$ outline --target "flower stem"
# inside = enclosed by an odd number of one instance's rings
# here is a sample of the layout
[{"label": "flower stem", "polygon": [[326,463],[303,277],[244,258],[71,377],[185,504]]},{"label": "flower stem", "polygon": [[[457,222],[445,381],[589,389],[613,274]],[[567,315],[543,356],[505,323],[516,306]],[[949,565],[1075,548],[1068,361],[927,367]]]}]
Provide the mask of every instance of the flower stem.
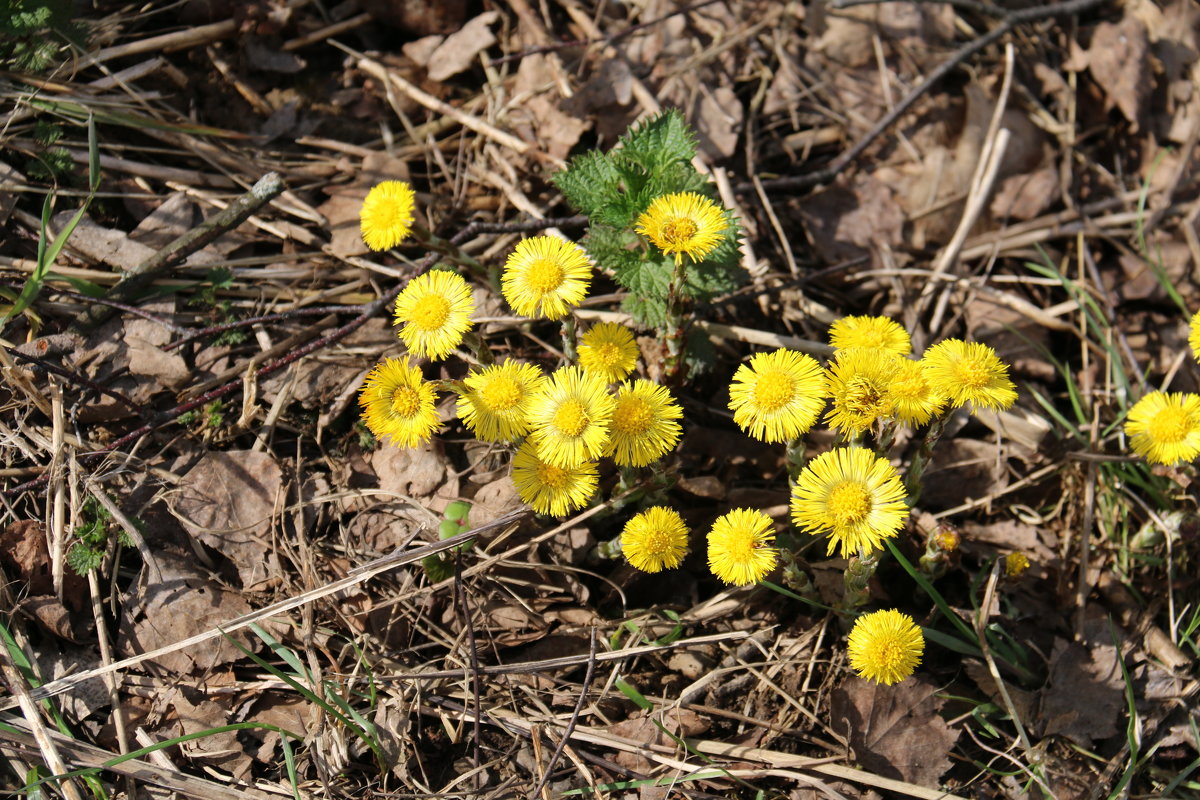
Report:
[{"label": "flower stem", "polygon": [[794,487],[805,464],[806,448],[804,438],[801,436],[793,439],[788,442],[786,454],[786,461],[789,483],[789,487]]},{"label": "flower stem", "polygon": [[478,362],[480,366],[488,366],[494,364],[494,355],[481,336],[475,331],[471,330],[464,333],[463,343],[468,346]]},{"label": "flower stem", "polygon": [[891,448],[895,440],[900,424],[898,420],[892,419],[884,422],[876,438],[876,453],[881,457],[886,459]]},{"label": "flower stem", "polygon": [[684,324],[684,303],[683,288],[686,277],[686,268],[681,257],[677,259],[668,288],[666,316],[664,373],[664,382],[668,385],[678,385],[684,377],[684,352],[686,346]]},{"label": "flower stem", "polygon": [[933,449],[943,432],[949,417],[949,412],[933,418],[930,423],[920,447],[910,463],[905,475],[904,483],[908,497],[908,504],[914,507],[920,496],[922,489],[922,477],[932,458]]},{"label": "flower stem", "polygon": [[869,583],[878,566],[882,549],[875,549],[869,553],[860,549],[859,555],[850,559],[844,577],[844,595],[839,611],[848,617],[853,615],[854,610],[866,604],[870,597]]},{"label": "flower stem", "polygon": [[782,577],[784,585],[802,597],[815,601],[819,598],[816,588],[808,574],[800,565],[795,555],[790,548],[780,548],[780,557],[782,564]]},{"label": "flower stem", "polygon": [[612,539],[598,542],[589,555],[587,560],[592,563],[602,560],[611,560],[616,559],[622,556],[623,552],[621,548],[621,536],[618,535]]},{"label": "flower stem", "polygon": [[563,352],[569,363],[576,363],[578,359],[577,336],[577,331],[576,320],[573,314],[568,313],[562,320],[562,336]]}]

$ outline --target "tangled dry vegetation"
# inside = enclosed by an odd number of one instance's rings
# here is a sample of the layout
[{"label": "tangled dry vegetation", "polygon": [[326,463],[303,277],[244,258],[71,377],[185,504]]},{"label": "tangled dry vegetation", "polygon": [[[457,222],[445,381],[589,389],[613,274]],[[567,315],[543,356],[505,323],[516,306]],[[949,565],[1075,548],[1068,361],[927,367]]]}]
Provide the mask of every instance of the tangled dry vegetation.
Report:
[{"label": "tangled dry vegetation", "polygon": [[[0,757],[6,789],[40,796],[333,797],[1013,797],[1200,796],[1194,665],[1200,633],[1194,469],[1151,467],[1128,455],[1120,424],[1130,404],[1152,388],[1197,389],[1185,320],[1200,304],[1196,146],[1200,131],[1200,10],[1188,0],[843,3],[752,0],[496,3],[425,0],[182,2],[137,7],[99,0],[70,27],[8,29],[0,87],[0,267],[4,274],[0,650],[7,693],[0,694]],[[356,397],[367,369],[399,348],[385,305],[434,256],[495,271],[523,234],[583,229],[548,177],[585,149],[608,149],[633,121],[677,107],[699,132],[698,166],[743,225],[744,284],[693,310],[707,363],[674,391],[685,412],[669,497],[694,532],[683,567],[652,576],[594,553],[629,517],[609,493],[618,476],[604,472],[598,502],[560,521],[519,510],[504,450],[471,439],[446,401],[434,443],[409,450],[377,444],[360,423]],[[825,357],[828,325],[845,314],[884,314],[902,323],[919,349],[949,336],[990,343],[1011,366],[1020,399],[1009,412],[953,417],[896,551],[915,565],[929,537],[951,525],[962,539],[935,581],[921,583],[887,556],[870,586],[870,605],[902,608],[928,630],[923,664],[907,682],[879,687],[848,671],[841,620],[787,592],[722,586],[706,569],[699,533],[731,508],[759,508],[787,526],[785,451],[742,436],[728,413],[729,376],[752,353],[784,346]],[[556,325],[517,318],[487,281],[476,280],[479,332],[493,352],[552,366],[560,357]],[[416,187],[419,235],[390,254],[369,253],[358,230],[366,190],[387,178]],[[465,499],[476,543],[433,580],[421,559],[450,547],[436,533]],[[816,546],[801,553],[818,603],[836,604],[845,564]],[[621,320],[622,291],[600,268],[579,320]],[[640,330],[641,372],[654,379],[664,367],[661,332]],[[1021,577],[1003,578],[993,567],[1014,552],[1033,563]],[[58,8],[21,0],[0,9]]]}]

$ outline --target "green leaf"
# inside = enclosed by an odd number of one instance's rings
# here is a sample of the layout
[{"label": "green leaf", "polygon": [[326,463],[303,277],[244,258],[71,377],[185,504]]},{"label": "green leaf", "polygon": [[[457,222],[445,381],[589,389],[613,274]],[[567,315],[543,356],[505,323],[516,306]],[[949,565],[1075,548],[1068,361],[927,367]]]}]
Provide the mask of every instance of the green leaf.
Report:
[{"label": "green leaf", "polygon": [[645,328],[658,329],[664,327],[667,321],[667,308],[666,301],[662,299],[641,297],[634,295],[628,295],[622,303],[622,309],[631,316],[637,325]]},{"label": "green leaf", "polygon": [[666,301],[674,265],[673,260],[661,257],[656,259],[644,254],[643,257],[618,266],[614,265],[614,276],[618,283],[629,290],[631,294]]},{"label": "green leaf", "polygon": [[57,280],[67,282],[79,293],[89,297],[96,298],[104,297],[107,292],[106,288],[98,284],[80,278],[64,275],[51,271],[46,274],[46,280]]},{"label": "green leaf", "polygon": [[621,157],[639,164],[650,174],[661,174],[665,168],[681,163],[689,165],[696,154],[696,140],[693,132],[677,109],[670,109],[633,127],[620,141]]},{"label": "green leaf", "polygon": [[67,553],[67,564],[77,575],[84,576],[101,565],[104,555],[103,550],[90,548],[81,542],[76,542]]},{"label": "green leaf", "polygon": [[551,180],[572,206],[590,217],[595,216],[607,205],[619,200],[620,188],[620,177],[611,159],[598,151],[590,151],[571,160],[566,169],[552,176]]},{"label": "green leaf", "polygon": [[618,678],[615,682],[616,687],[632,701],[643,710],[651,710],[655,707],[651,702],[634,687],[622,678]]},{"label": "green leaf", "polygon": [[632,268],[644,257],[645,247],[640,238],[630,230],[599,224],[593,224],[581,243],[590,256],[594,258],[602,269],[610,270],[618,274],[627,269]]}]

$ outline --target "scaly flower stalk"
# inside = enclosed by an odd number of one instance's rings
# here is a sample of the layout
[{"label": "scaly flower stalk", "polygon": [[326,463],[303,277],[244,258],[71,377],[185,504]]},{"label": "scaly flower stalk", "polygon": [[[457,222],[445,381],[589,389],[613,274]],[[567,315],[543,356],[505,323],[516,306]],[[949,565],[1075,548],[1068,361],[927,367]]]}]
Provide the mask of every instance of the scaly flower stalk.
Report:
[{"label": "scaly flower stalk", "polygon": [[877,569],[882,549],[873,549],[869,551],[860,548],[859,555],[850,558],[847,568],[844,574],[844,595],[839,611],[847,615],[851,614],[853,610],[866,604],[870,598],[869,583]]},{"label": "scaly flower stalk", "polygon": [[949,417],[949,412],[944,412],[933,417],[918,451],[914,456],[907,469],[904,480],[904,485],[907,495],[907,502],[910,507],[914,506],[919,499],[922,489],[922,481],[923,475],[932,458],[933,450],[944,430]]}]

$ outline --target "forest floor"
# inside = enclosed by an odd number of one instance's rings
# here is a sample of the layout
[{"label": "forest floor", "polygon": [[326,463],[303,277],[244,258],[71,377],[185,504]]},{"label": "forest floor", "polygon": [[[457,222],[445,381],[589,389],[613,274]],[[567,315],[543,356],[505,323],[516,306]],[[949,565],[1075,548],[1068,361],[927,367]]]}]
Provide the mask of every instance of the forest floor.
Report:
[{"label": "forest floor", "polygon": [[[867,3],[773,2],[364,0],[343,2],[190,0],[141,6],[94,0],[66,27],[0,42],[0,345],[3,521],[0,525],[0,787],[29,796],[356,797],[845,798],[1200,796],[1196,663],[1200,650],[1200,541],[1194,466],[1154,467],[1131,453],[1122,425],[1131,405],[1151,390],[1197,391],[1200,370],[1188,346],[1188,318],[1200,305],[1200,8],[1188,0]],[[688,325],[705,347],[672,391],[683,409],[683,438],[653,475],[671,477],[664,496],[691,528],[690,552],[680,568],[651,575],[598,553],[637,509],[606,461],[591,505],[559,520],[526,510],[509,477],[510,450],[475,441],[444,394],[432,443],[407,450],[376,440],[360,421],[359,389],[373,364],[404,353],[384,302],[436,257],[495,275],[522,236],[548,231],[578,241],[585,229],[550,177],[581,152],[611,149],[631,125],[674,107],[696,128],[699,168],[743,228],[738,285],[688,309]],[[753,353],[788,347],[827,361],[830,324],[860,314],[889,315],[910,333],[916,354],[947,336],[989,344],[1010,367],[1019,398],[1007,412],[950,415],[908,522],[883,556],[863,609],[900,608],[927,632],[916,674],[890,687],[863,680],[849,668],[841,603],[845,562],[816,538],[789,537],[787,450],[746,437],[729,412],[730,377]],[[796,545],[800,581],[776,571],[758,586],[729,587],[708,572],[703,537],[718,517],[738,507],[763,510]],[[553,368],[564,362],[558,323],[518,318],[486,277],[473,277],[478,332],[492,353]],[[417,197],[416,235],[389,253],[369,252],[358,230],[366,190],[386,178],[411,182]],[[453,502],[466,501],[475,541],[439,576],[422,567]],[[625,291],[599,263],[577,321],[628,320]],[[664,380],[664,331],[640,328],[638,375]],[[932,571],[916,568],[930,538],[952,530],[961,542]],[[891,452],[898,468],[912,462],[922,434],[902,431]],[[422,367],[429,378],[463,378],[463,354]],[[1017,552],[1032,566],[1010,577],[1002,567]],[[121,278],[150,264],[160,267],[132,288]],[[826,450],[833,437],[820,425],[809,452]]]}]

